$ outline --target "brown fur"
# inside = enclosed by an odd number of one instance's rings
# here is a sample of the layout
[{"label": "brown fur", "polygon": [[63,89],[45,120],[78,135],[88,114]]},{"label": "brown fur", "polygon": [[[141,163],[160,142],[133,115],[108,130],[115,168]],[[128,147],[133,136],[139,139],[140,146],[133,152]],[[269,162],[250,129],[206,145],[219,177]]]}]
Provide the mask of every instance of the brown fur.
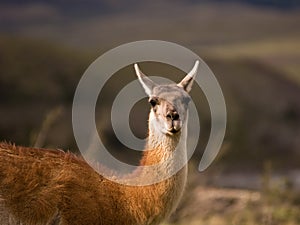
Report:
[{"label": "brown fur", "polygon": [[[92,225],[103,224],[107,225],[124,224],[155,224],[172,211],[172,199],[179,195],[176,190],[176,185],[184,186],[184,184],[178,184],[178,180],[182,180],[181,176],[185,176],[183,171],[179,172],[176,176],[157,184],[141,187],[124,186],[105,179],[98,174],[87,164],[82,159],[77,157],[70,153],[65,153],[58,150],[51,150],[21,147],[5,143],[0,143],[0,193],[9,212],[19,219],[25,224],[31,225],[40,224],[47,224],[59,214],[61,225]],[[146,164],[153,164],[150,158],[148,163],[145,155]]]}]

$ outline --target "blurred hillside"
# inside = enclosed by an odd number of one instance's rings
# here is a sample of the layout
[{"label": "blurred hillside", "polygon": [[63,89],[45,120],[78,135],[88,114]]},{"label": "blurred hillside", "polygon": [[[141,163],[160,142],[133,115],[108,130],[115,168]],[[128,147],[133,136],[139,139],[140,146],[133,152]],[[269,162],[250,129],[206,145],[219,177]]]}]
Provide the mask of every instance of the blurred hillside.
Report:
[{"label": "blurred hillside", "polygon": [[[233,170],[242,167],[254,170],[261,169],[265,161],[270,160],[274,162],[278,168],[283,169],[292,168],[297,170],[299,163],[300,103],[300,89],[298,84],[286,78],[285,74],[260,61],[252,59],[226,59],[214,58],[210,56],[204,59],[215,73],[223,90],[227,105],[228,115],[228,127],[225,142],[226,148],[220,155],[220,160],[226,164],[226,168]],[[65,48],[61,46],[28,40],[2,37],[0,43],[2,56],[0,61],[1,75],[0,79],[1,101],[1,120],[0,132],[2,139],[28,145],[33,144],[34,132],[38,132],[48,112],[59,106],[64,106],[64,113],[49,133],[46,145],[55,147],[68,148],[76,146],[72,137],[70,109],[75,88],[85,68],[91,61],[92,57],[87,54]],[[132,67],[120,71],[106,84],[101,97],[101,106],[98,113],[103,121],[110,121],[110,110],[113,99],[125,84],[135,79]],[[203,134],[199,147],[198,156],[205,145],[205,140],[208,135],[210,122],[207,104],[199,88],[195,87],[192,94],[202,116]],[[146,100],[135,109],[138,113],[133,117],[138,121],[145,121],[145,123],[136,125],[136,134],[141,137],[145,136],[147,115],[149,107]],[[143,67],[148,74],[156,74],[165,70],[171,80],[179,80],[184,74],[179,71],[168,72],[168,68],[160,65],[145,65]],[[118,149],[120,144],[113,136],[111,125],[100,121],[103,130],[108,133],[103,135]]]},{"label": "blurred hillside", "polygon": [[[63,105],[70,105],[72,101],[77,82],[84,71],[86,66],[89,62],[82,53],[62,47],[43,41],[31,40],[6,36],[0,36],[0,47],[1,51],[0,56],[0,113],[2,119],[0,123],[0,135],[2,140],[11,141],[21,144],[22,142],[26,145],[33,144],[32,138],[35,138],[41,127],[47,113],[54,108]],[[56,134],[54,138],[62,137],[69,145],[71,138],[73,141],[72,134],[61,137],[61,134]],[[65,119],[70,123],[67,125],[71,130],[71,118]]]},{"label": "blurred hillside", "polygon": [[[200,174],[194,168],[199,162],[210,131],[210,120],[208,104],[200,88],[196,85],[191,93],[200,113],[201,125],[200,141],[196,152],[191,161],[190,198],[186,197],[182,206],[172,219],[172,224],[187,224],[189,216],[197,214],[198,210],[205,211],[201,223],[195,218],[196,224],[299,224],[299,196],[293,192],[300,189],[300,34],[299,30],[300,12],[298,1],[253,0],[237,1],[162,1],[143,2],[134,0],[119,2],[110,0],[69,1],[1,1],[0,8],[0,139],[14,142],[21,145],[35,145],[38,138],[40,146],[78,150],[72,133],[71,108],[73,95],[80,78],[85,70],[92,61],[106,51],[121,44],[132,41],[148,39],[157,39],[175,42],[187,47],[202,57],[215,74],[223,90],[228,112],[228,125],[224,144],[216,160],[206,172]],[[115,137],[110,122],[110,110],[113,100],[124,85],[135,79],[133,68],[129,65],[116,73],[108,82],[101,93],[96,110],[96,118],[101,137],[107,146],[116,150],[112,152],[116,157],[136,163],[140,155],[125,148]],[[145,137],[147,115],[149,107],[145,98],[133,107],[130,124],[134,133],[140,137]],[[182,71],[164,64],[144,62],[140,66],[146,74],[161,74],[177,82],[185,75]],[[203,185],[263,190],[262,192],[232,192],[196,189],[199,184]],[[199,206],[203,200],[208,211]],[[212,216],[218,214],[217,218]]]}]

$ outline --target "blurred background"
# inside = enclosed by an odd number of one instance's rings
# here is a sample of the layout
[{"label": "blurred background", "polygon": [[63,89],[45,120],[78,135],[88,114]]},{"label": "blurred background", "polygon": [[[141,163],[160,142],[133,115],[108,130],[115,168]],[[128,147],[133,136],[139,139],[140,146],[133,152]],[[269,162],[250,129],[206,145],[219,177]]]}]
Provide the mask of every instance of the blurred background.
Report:
[{"label": "blurred background", "polygon": [[[200,140],[195,153],[189,164],[190,173],[187,191],[179,208],[166,224],[179,225],[188,224],[197,225],[242,224],[293,225],[300,224],[300,21],[300,0],[185,0],[148,1],[128,0],[124,1],[106,0],[0,0],[0,139],[20,145],[59,148],[77,152],[77,146],[72,132],[71,115],[72,100],[77,84],[85,70],[95,59],[106,51],[125,43],[138,40],[155,39],[175,42],[192,50],[204,60],[215,74],[222,88],[226,102],[228,114],[227,133],[221,150],[217,158],[207,170],[201,173],[196,170],[207,142],[210,129],[210,117],[208,105],[200,88],[196,85],[191,93],[199,111],[201,126]],[[113,100],[120,90],[129,82],[136,79],[131,65],[117,72],[106,84],[99,96],[99,103],[96,110],[96,119],[101,138],[105,144],[117,158],[134,163],[138,163],[140,155],[125,148],[116,138],[110,124],[110,111]],[[134,106],[130,115],[130,124],[134,134],[139,137],[145,137],[147,133],[147,115],[150,108],[145,98]],[[141,64],[142,70],[149,75],[163,75],[178,82],[185,75],[182,71],[163,64],[146,62]]]}]

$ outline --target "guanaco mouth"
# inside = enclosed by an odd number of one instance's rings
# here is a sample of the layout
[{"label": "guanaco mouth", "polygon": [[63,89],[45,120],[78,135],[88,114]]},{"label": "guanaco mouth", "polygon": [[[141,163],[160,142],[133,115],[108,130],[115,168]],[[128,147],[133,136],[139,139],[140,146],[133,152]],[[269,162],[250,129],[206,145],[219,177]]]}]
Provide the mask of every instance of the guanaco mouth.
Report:
[{"label": "guanaco mouth", "polygon": [[173,126],[172,128],[168,129],[168,133],[171,134],[175,134],[179,132],[181,130],[179,129],[176,130]]}]

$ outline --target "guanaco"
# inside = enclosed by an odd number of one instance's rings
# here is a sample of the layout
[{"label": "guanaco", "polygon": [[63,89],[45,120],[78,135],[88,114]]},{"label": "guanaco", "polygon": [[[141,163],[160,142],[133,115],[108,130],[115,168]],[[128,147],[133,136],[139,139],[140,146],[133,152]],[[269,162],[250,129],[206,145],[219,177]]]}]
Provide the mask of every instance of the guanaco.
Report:
[{"label": "guanaco", "polygon": [[[187,176],[187,165],[182,168],[172,176],[159,182],[144,186],[129,186],[107,179],[96,171],[82,158],[71,153],[57,150],[23,147],[3,142],[0,146],[0,219],[1,225],[47,225],[153,225],[158,224],[167,218],[176,208],[183,193]],[[148,136],[144,152],[139,166],[154,165],[170,158],[180,141],[186,144],[186,140],[182,140],[182,133],[186,132],[188,105],[191,98],[188,93],[191,89],[199,64],[197,60],[191,71],[177,84],[158,85],[141,72],[137,64],[133,65],[137,76],[149,99],[151,107],[148,124]],[[167,172],[176,163],[171,160],[165,167],[161,166],[150,176],[158,176]],[[179,151],[183,161],[186,156],[185,144]],[[137,177],[140,172],[132,171]]]}]

